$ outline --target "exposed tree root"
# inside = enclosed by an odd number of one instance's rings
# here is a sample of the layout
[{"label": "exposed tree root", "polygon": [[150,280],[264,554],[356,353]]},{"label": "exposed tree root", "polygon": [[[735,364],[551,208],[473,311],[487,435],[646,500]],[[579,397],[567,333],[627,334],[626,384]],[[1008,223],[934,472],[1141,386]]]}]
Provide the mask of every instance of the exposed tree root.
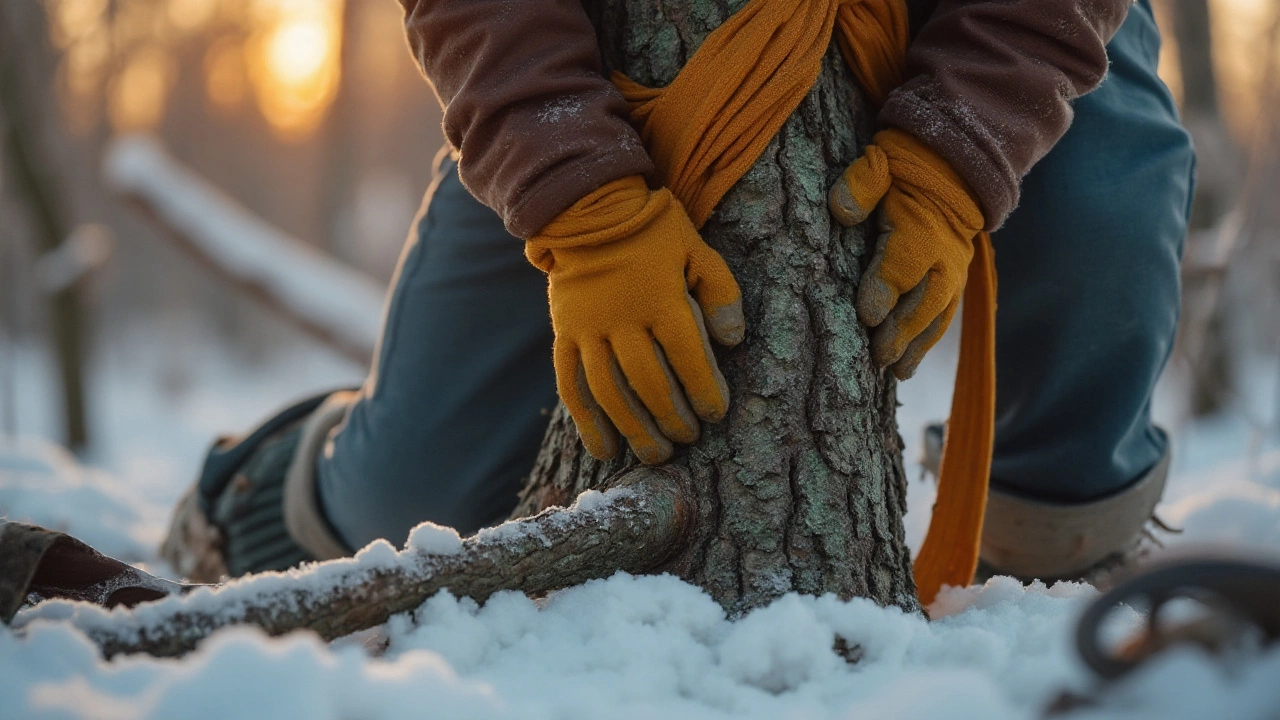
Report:
[{"label": "exposed tree root", "polygon": [[275,636],[305,627],[330,640],[382,624],[395,614],[410,611],[441,590],[482,601],[497,591],[512,589],[537,594],[624,572],[641,573],[656,568],[681,548],[696,511],[686,475],[675,470],[643,468],[622,475],[611,492],[583,497],[572,508],[553,508],[529,518],[509,522],[462,540],[456,551],[432,552],[410,548],[398,553],[366,553],[360,558],[318,564],[289,575],[256,576],[206,594],[202,590],[184,599],[172,599],[113,614],[81,613],[73,619],[108,656],[130,653],[177,657],[195,648],[199,642],[220,628],[241,624],[254,625]]}]

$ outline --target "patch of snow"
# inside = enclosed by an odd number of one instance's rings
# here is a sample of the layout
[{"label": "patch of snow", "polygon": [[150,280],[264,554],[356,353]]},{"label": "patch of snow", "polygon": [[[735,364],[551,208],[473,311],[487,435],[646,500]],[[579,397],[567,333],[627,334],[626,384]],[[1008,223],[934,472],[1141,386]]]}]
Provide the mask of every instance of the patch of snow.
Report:
[{"label": "patch of snow", "polygon": [[[601,512],[606,510],[619,499],[632,497],[634,493],[630,488],[620,487],[604,491],[588,490],[580,494],[566,512],[552,518],[552,522],[561,523],[572,522],[574,518]],[[480,529],[474,537],[482,543],[510,543],[530,536],[549,548],[552,543],[540,525],[515,521],[508,521],[498,525]]]},{"label": "patch of snow", "polygon": [[170,509],[167,505],[159,505],[110,474],[81,465],[63,448],[47,441],[32,437],[8,438],[0,435],[0,516],[13,521],[27,522],[72,533],[105,554],[127,561],[138,561],[152,557],[164,531]]},{"label": "patch of snow", "polygon": [[1233,480],[1190,495],[1175,503],[1163,506],[1162,517],[1173,526],[1182,529],[1182,533],[1167,539],[1167,545],[1176,546],[1215,544],[1221,546],[1249,546],[1260,549],[1268,549],[1280,555],[1280,487],[1272,487],[1245,480]]},{"label": "patch of snow", "polygon": [[[976,719],[1034,718],[1063,688],[1087,693],[1091,681],[1069,649],[1073,617],[1094,592],[1081,586],[1027,587],[999,578],[982,587],[951,592],[952,614],[932,622],[866,601],[789,595],[734,622],[705,592],[670,577],[618,575],[553,594],[542,606],[519,593],[499,593],[482,606],[441,593],[412,613],[395,617],[387,626],[388,648],[379,659],[354,646],[329,647],[302,633],[273,640],[245,627],[221,632],[185,660],[173,661],[134,657],[102,663],[89,643],[69,626],[41,621],[20,635],[0,630],[0,703],[12,717],[131,718],[395,718],[422,715],[453,718],[819,718],[864,717]],[[1231,671],[1197,652],[1173,653],[1142,669],[1102,706],[1072,714],[1072,718],[1124,717],[1269,719],[1280,713],[1280,692],[1273,681],[1280,669],[1280,651],[1273,651]],[[831,650],[837,636],[861,656],[852,664]]]},{"label": "patch of snow", "polygon": [[439,525],[429,522],[423,522],[412,529],[407,541],[407,547],[420,552],[441,555],[456,555],[462,551],[462,542],[459,533],[453,528]]},{"label": "patch of snow", "polygon": [[[998,577],[981,586],[946,589],[931,608],[932,621],[864,601],[790,595],[733,621],[702,590],[673,578],[617,575],[532,600],[518,593],[500,592],[482,605],[441,593],[383,626],[377,655],[356,642],[323,643],[306,633],[271,639],[248,627],[222,630],[184,660],[125,657],[103,662],[81,628],[108,627],[120,616],[81,604],[52,602],[21,613],[21,629],[0,628],[0,716],[19,718],[370,718],[438,717],[549,720],[588,718],[885,718],[1031,720],[1063,689],[1089,694],[1093,680],[1075,656],[1071,637],[1077,615],[1097,592],[1086,584],[1024,585]],[[138,482],[127,462],[116,475],[88,469],[48,442],[22,440],[0,444],[0,512],[65,529],[114,555],[148,560],[176,495],[192,480],[191,455],[177,460],[160,482]],[[1212,543],[1249,551],[1280,548],[1280,451],[1223,452],[1217,438],[1241,438],[1239,428],[1224,426],[1199,436],[1176,469],[1162,516],[1187,530],[1172,545]],[[1272,720],[1280,715],[1280,648],[1231,664],[1189,650],[1167,653],[1117,686],[1100,705],[1067,714],[1071,720],[1113,718]],[[277,367],[254,371],[226,364],[223,378],[197,398],[167,405],[147,395],[142,385],[113,385],[114,391],[130,398],[137,422],[113,421],[110,432],[137,435],[143,420],[198,439],[217,429],[240,430],[262,411],[244,399],[295,391]],[[458,546],[447,528],[418,528],[405,553],[379,542],[350,560],[262,576],[139,608],[138,618],[158,623],[177,608],[215,609],[286,586],[315,588]],[[943,352],[903,389],[902,425],[910,464],[921,424],[946,415],[952,378]],[[928,522],[932,482],[919,482],[911,465],[909,532],[916,544]],[[627,489],[581,495],[563,521],[607,510]],[[523,539],[527,526],[511,523],[486,531],[489,540]],[[1136,628],[1143,619],[1136,611],[1118,610],[1119,630]],[[838,637],[858,660],[852,664],[831,649]],[[187,439],[181,452],[192,454],[196,439]],[[141,344],[140,358],[155,349]]]},{"label": "patch of snow", "polygon": [[0,674],[0,700],[7,718],[81,718],[97,720],[140,720],[144,718],[237,719],[306,717],[310,720],[361,718],[372,720],[418,716],[426,706],[434,717],[466,719],[510,717],[504,702],[482,683],[460,678],[437,656],[426,652],[408,653],[391,663],[370,661],[358,648],[328,649],[312,636],[298,634],[270,642],[258,631],[241,627],[225,631],[182,663],[132,657],[108,664],[99,660],[95,649],[82,637],[57,625],[34,627],[25,638],[0,631],[0,654],[7,670]]},{"label": "patch of snow", "polygon": [[571,511],[586,512],[595,512],[609,507],[614,501],[623,497],[631,497],[631,491],[625,488],[612,488],[603,492],[595,490],[586,490],[578,496],[570,508]]},{"label": "patch of snow", "polygon": [[550,547],[552,543],[539,526],[533,525],[526,525],[516,521],[507,521],[498,525],[480,529],[475,535],[476,539],[485,544],[510,543],[516,542],[527,537],[538,539],[545,547]]}]

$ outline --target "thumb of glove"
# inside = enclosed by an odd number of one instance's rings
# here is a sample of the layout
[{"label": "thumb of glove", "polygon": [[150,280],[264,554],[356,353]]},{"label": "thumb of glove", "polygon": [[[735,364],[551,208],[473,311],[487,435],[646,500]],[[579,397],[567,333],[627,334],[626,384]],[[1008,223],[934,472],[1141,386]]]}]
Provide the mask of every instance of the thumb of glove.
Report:
[{"label": "thumb of glove", "polygon": [[829,207],[833,216],[844,226],[852,226],[864,222],[887,192],[892,181],[889,169],[888,157],[882,149],[873,144],[865,148],[863,156],[849,166],[831,189],[829,195]]},{"label": "thumb of glove", "polygon": [[721,345],[736,346],[745,338],[745,322],[741,291],[726,262],[716,251],[695,236],[695,243],[690,243],[689,258],[686,270],[686,279],[691,293],[698,305],[711,338]]}]

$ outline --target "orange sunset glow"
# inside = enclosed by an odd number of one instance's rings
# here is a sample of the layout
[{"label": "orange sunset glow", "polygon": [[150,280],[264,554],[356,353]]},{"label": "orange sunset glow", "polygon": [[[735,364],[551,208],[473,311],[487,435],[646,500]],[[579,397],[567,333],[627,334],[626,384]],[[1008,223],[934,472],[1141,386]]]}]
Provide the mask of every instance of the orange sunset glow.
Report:
[{"label": "orange sunset glow", "polygon": [[[340,80],[344,0],[118,0],[114,13],[108,13],[108,0],[48,0],[51,10],[51,34],[56,45],[63,50],[62,89],[74,127],[87,128],[104,114],[115,130],[147,130],[162,122],[174,83],[181,82],[173,56],[188,42],[204,42],[201,85],[211,106],[226,111],[236,111],[249,99],[269,125],[284,139],[300,139],[315,131],[335,98]],[[1265,69],[1257,66],[1258,44],[1265,41],[1269,7],[1265,0],[1213,0],[1214,26],[1224,112],[1234,133],[1243,138],[1251,131],[1258,109],[1254,91]],[[1160,70],[1177,95],[1180,83],[1168,32]]]},{"label": "orange sunset glow", "polygon": [[340,74],[342,0],[120,0],[111,14],[106,0],[50,0],[51,35],[56,46],[64,51],[60,87],[74,127],[88,129],[104,114],[116,131],[151,130],[162,121],[175,83],[193,80],[179,77],[177,56],[193,44],[206,44],[199,81],[211,105],[226,111],[238,109],[250,96],[266,122],[285,139],[305,137],[317,127],[336,95]]}]

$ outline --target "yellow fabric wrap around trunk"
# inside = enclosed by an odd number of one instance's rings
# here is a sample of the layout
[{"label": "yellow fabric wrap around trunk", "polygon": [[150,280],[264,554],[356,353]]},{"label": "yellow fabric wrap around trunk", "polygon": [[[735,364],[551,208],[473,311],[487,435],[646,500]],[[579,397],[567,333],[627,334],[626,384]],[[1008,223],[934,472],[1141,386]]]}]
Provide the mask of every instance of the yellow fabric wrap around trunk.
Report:
[{"label": "yellow fabric wrap around trunk", "polygon": [[[834,33],[848,64],[872,103],[882,105],[889,92],[903,82],[909,29],[903,0],[752,0],[709,35],[669,87],[658,89],[644,87],[617,73],[611,78],[631,105],[632,118],[656,166],[658,178],[685,207],[697,228],[702,226],[731,187],[747,172],[817,80],[822,61]],[[928,606],[943,585],[967,586],[976,571],[994,434],[995,354],[995,270],[989,236],[984,231],[976,237],[964,297],[960,359],[939,480],[939,492],[928,534],[914,565],[918,597]]]}]

